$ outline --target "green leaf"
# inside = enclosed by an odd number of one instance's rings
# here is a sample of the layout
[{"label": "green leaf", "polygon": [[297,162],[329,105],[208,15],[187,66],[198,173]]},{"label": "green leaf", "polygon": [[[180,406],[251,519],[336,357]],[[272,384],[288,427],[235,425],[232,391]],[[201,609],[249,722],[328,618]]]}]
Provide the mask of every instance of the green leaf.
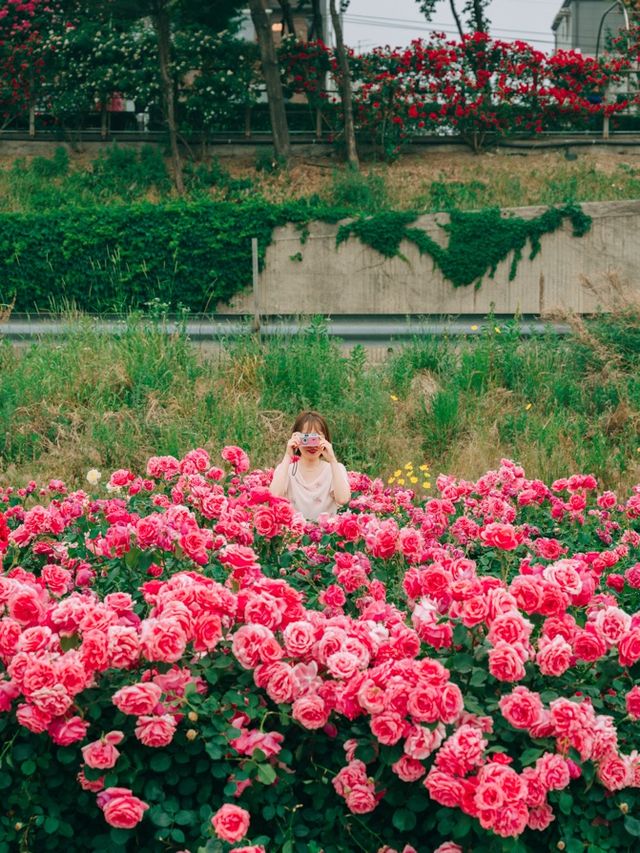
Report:
[{"label": "green leaf", "polygon": [[116,828],[112,828],[110,831],[109,836],[113,844],[119,847],[125,847],[131,837],[130,831],[128,830]]},{"label": "green leaf", "polygon": [[487,681],[488,675],[487,671],[479,668],[476,668],[473,673],[470,680],[470,684],[473,686],[481,686]]},{"label": "green leaf", "polygon": [[625,829],[627,833],[635,837],[640,837],[640,820],[631,816],[632,815],[626,815],[624,819],[624,823]]},{"label": "green leaf", "polygon": [[260,764],[257,769],[257,777],[259,781],[266,785],[271,785],[276,779],[276,773],[273,767],[269,764]]},{"label": "green leaf", "polygon": [[149,812],[149,817],[154,825],[161,828],[167,828],[173,825],[174,820],[172,816],[160,807],[154,807]]},{"label": "green leaf", "polygon": [[59,819],[53,816],[50,816],[45,819],[44,825],[44,829],[47,834],[52,834],[57,831],[59,826]]},{"label": "green leaf", "polygon": [[563,814],[568,815],[572,814],[573,804],[573,798],[570,794],[566,792],[562,792],[559,797],[559,807]]},{"label": "green leaf", "polygon": [[521,759],[521,763],[523,767],[532,764],[539,758],[543,755],[544,751],[543,749],[533,748],[527,748],[522,752]]},{"label": "green leaf", "polygon": [[401,831],[409,831],[416,827],[417,821],[416,814],[408,809],[401,808],[395,811],[392,818],[392,822],[394,827]]},{"label": "green leaf", "polygon": [[453,672],[457,672],[464,673],[471,672],[474,666],[474,662],[473,657],[469,654],[461,654],[456,656],[451,660],[450,667]]},{"label": "green leaf", "polygon": [[171,757],[166,753],[162,752],[153,755],[149,762],[151,769],[157,772],[163,772],[169,769],[171,765]]},{"label": "green leaf", "polygon": [[36,770],[36,763],[31,758],[21,763],[21,771],[25,776],[29,776],[34,774]]}]

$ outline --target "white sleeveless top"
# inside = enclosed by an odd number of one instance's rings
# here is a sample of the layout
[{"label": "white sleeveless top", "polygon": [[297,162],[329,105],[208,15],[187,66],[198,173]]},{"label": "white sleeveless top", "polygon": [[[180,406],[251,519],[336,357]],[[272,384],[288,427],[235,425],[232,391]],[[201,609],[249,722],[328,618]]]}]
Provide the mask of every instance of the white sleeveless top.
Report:
[{"label": "white sleeveless top", "polygon": [[[320,460],[318,472],[310,483],[303,480],[304,475],[300,464],[295,462],[289,466],[289,476],[286,496],[291,502],[297,511],[301,512],[307,520],[315,521],[321,513],[335,513],[339,506],[335,500],[332,485],[332,476],[331,465]],[[346,478],[346,469],[342,464],[338,464]]]}]

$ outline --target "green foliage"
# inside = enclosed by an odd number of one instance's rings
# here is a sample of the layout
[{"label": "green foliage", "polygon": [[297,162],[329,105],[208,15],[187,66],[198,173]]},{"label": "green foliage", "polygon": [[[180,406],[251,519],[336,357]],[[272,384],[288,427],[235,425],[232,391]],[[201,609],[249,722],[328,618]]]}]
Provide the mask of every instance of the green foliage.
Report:
[{"label": "green foliage", "polygon": [[167,193],[171,184],[167,169],[159,149],[149,145],[142,146],[140,150],[112,145],[94,161],[91,174],[86,176],[87,182],[98,197],[103,196],[110,197],[114,195],[128,201],[138,198],[151,188],[155,188],[161,192]]},{"label": "green foliage", "polygon": [[340,227],[337,238],[338,245],[353,234],[386,257],[400,256],[400,242],[405,239],[416,244],[421,254],[429,254],[448,280],[455,286],[479,285],[486,274],[493,277],[499,263],[514,252],[509,278],[514,280],[525,244],[531,244],[530,260],[541,251],[541,237],[560,228],[566,218],[572,223],[574,237],[583,236],[591,228],[591,219],[576,205],[567,205],[561,208],[551,208],[533,219],[502,215],[499,209],[492,208],[477,212],[450,210],[450,222],[442,226],[449,236],[448,246],[444,249],[422,229],[407,226],[416,219],[415,214],[400,212],[387,212],[361,218]]},{"label": "green foliage", "polygon": [[390,207],[386,182],[384,176],[373,172],[364,173],[352,168],[347,168],[343,170],[334,170],[330,186],[327,193],[329,203],[341,207],[369,213],[375,213]]},{"label": "green foliage", "polygon": [[37,177],[46,179],[62,177],[68,175],[70,162],[69,155],[66,149],[62,146],[58,146],[51,158],[42,157],[38,156],[33,158],[30,165],[31,172]]}]

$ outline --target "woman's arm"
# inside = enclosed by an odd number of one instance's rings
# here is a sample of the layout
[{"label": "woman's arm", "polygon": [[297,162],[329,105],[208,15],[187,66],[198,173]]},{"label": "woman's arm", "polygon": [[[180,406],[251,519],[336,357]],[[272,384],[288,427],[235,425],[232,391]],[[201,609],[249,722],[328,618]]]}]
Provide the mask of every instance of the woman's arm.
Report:
[{"label": "woman's arm", "polygon": [[324,439],[322,446],[322,455],[331,466],[332,482],[331,489],[335,500],[340,506],[348,503],[351,497],[351,492],[345,468],[337,462],[331,443]]},{"label": "woman's arm", "polygon": [[282,460],[274,470],[273,478],[269,487],[271,494],[280,497],[285,497],[288,487],[289,469],[291,458],[287,451]]},{"label": "woman's arm", "polygon": [[344,466],[340,465],[335,458],[330,462],[332,475],[332,489],[336,503],[343,505],[347,504],[350,500],[351,496],[351,492],[348,480]]},{"label": "woman's arm", "polygon": [[284,457],[275,469],[270,487],[270,491],[274,496],[281,497],[285,497],[288,488],[289,472],[289,468],[293,454],[298,442],[298,433],[294,433],[288,441]]}]

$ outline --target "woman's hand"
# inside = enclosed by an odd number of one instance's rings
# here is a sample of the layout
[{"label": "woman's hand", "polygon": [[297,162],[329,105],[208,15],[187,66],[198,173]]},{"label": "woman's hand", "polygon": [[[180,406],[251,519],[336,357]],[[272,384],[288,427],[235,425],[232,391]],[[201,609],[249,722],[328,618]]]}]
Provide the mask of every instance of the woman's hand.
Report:
[{"label": "woman's hand", "polygon": [[290,457],[294,455],[294,451],[298,449],[301,436],[300,432],[294,432],[289,440],[287,444],[286,453]]},{"label": "woman's hand", "polygon": [[323,438],[321,445],[321,454],[329,463],[337,461],[333,449],[332,444],[327,440]]}]

